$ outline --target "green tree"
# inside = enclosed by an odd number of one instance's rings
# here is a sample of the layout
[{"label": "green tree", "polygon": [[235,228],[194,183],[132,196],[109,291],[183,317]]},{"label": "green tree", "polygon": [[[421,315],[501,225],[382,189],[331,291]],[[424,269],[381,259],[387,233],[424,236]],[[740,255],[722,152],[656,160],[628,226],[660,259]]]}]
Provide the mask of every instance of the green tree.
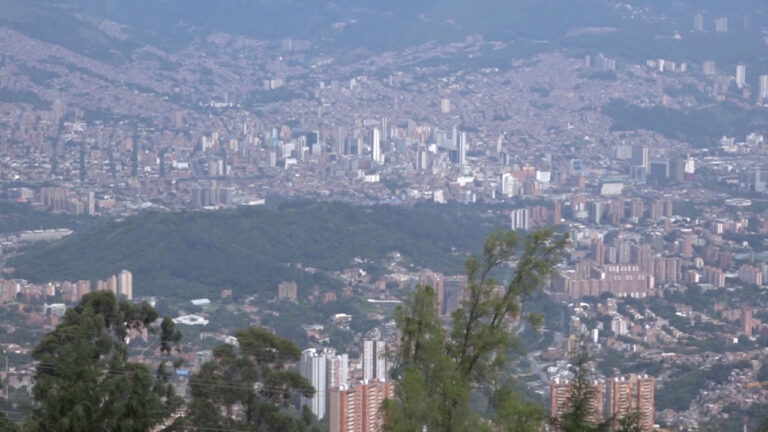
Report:
[{"label": "green tree", "polygon": [[598,413],[595,408],[596,388],[592,381],[591,373],[588,367],[589,357],[585,347],[575,357],[574,377],[570,386],[570,395],[566,403],[567,409],[560,418],[551,419],[553,423],[560,432],[606,432],[610,430],[611,420],[605,421],[598,420]]},{"label": "green tree", "polygon": [[[164,399],[164,394],[155,391],[155,378],[146,364],[128,361],[127,339],[131,331],[147,329],[154,333],[156,329],[150,326],[158,317],[157,311],[148,304],[134,305],[125,300],[118,300],[112,292],[101,291],[86,295],[77,306],[69,309],[58,326],[43,337],[31,354],[37,363],[31,415],[24,429],[31,431],[85,432],[98,430],[105,431],[145,432],[169,416],[170,410]],[[165,329],[174,334],[174,329]]]},{"label": "green tree", "polygon": [[0,411],[0,432],[16,432],[20,431],[19,426],[14,423],[7,417],[5,412]]},{"label": "green tree", "polygon": [[755,432],[768,432],[768,417],[766,417],[760,424],[756,430]]},{"label": "green tree", "polygon": [[[507,353],[516,346],[516,340],[509,327],[521,316],[521,304],[539,289],[547,277],[551,276],[562,255],[568,236],[555,237],[551,229],[534,231],[523,239],[514,232],[495,231],[485,240],[482,257],[470,257],[465,264],[467,279],[462,305],[452,314],[452,327],[448,330],[443,328],[437,312],[437,298],[432,287],[419,286],[396,312],[396,324],[401,333],[400,347],[396,354],[395,383],[395,397],[385,403],[386,429],[395,432],[491,430],[527,431],[544,418],[518,399],[501,384]],[[487,395],[492,402],[489,408],[495,412],[491,420],[486,420],[469,405],[471,392],[480,392]],[[510,282],[504,286],[492,278],[492,273],[501,266],[514,261],[516,270]],[[542,324],[541,316],[528,315],[527,319],[535,326]]]},{"label": "green tree", "polygon": [[315,391],[311,384],[296,371],[287,368],[287,364],[299,361],[301,353],[295,344],[262,328],[249,328],[236,332],[239,348],[229,344],[221,344],[213,350],[213,359],[202,366],[200,371],[190,378],[191,400],[188,414],[184,420],[184,425],[199,428],[224,429],[249,429],[286,432],[312,430],[312,414],[305,411],[301,416],[291,415],[286,409],[297,395],[311,396]]}]

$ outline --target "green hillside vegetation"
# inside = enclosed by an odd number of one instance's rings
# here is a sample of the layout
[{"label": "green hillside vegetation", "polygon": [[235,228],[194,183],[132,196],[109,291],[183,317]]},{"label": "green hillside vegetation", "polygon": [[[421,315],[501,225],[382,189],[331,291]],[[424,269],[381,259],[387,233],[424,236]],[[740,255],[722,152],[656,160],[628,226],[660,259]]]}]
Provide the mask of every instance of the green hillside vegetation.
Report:
[{"label": "green hillside vegetation", "polygon": [[102,219],[88,216],[77,216],[69,214],[62,214],[36,210],[27,204],[21,204],[10,201],[0,201],[0,233],[4,234],[28,230],[44,229],[67,228],[78,230],[93,226],[103,221]]},{"label": "green hillside vegetation", "polygon": [[768,122],[762,110],[747,110],[734,105],[724,104],[719,104],[697,109],[682,110],[660,107],[647,108],[629,104],[623,100],[616,100],[603,108],[603,113],[609,116],[614,120],[611,130],[622,131],[644,129],[658,132],[668,138],[691,143],[696,146],[705,147],[716,145],[720,138],[724,135],[741,135],[768,127]]},{"label": "green hillside vegetation", "polygon": [[179,298],[215,296],[223,289],[233,289],[236,297],[265,293],[273,297],[278,283],[284,280],[296,280],[301,288],[318,285],[323,289],[337,289],[337,283],[319,273],[311,274],[298,268],[296,264],[327,270],[349,268],[356,256],[378,260],[397,250],[417,265],[450,272],[460,269],[465,255],[454,251],[470,251],[479,249],[486,232],[502,225],[502,220],[486,217],[478,210],[463,209],[460,213],[450,206],[422,205],[411,208],[386,206],[359,207],[338,203],[300,203],[284,204],[276,208],[245,208],[216,212],[152,212],[105,224],[54,243],[33,246],[23,255],[11,259],[7,265],[16,268],[14,276],[38,283],[59,280],[102,279],[127,268],[134,273],[134,295],[154,295]]}]

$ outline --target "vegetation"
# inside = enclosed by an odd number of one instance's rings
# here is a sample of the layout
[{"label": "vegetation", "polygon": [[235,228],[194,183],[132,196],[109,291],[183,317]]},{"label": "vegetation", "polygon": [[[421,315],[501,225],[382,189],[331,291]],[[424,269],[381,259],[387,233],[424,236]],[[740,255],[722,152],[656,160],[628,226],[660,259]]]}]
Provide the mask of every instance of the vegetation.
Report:
[{"label": "vegetation", "polygon": [[101,219],[93,217],[62,214],[58,214],[45,211],[37,211],[28,205],[7,201],[0,201],[0,233],[10,233],[28,230],[61,228],[82,229],[96,225]]},{"label": "vegetation", "polygon": [[571,382],[570,395],[566,403],[568,407],[561,417],[552,419],[552,423],[560,432],[605,432],[609,431],[611,421],[597,422],[598,413],[595,408],[596,389],[591,381],[590,371],[587,367],[588,357],[586,349],[577,355],[574,371],[574,377]]},{"label": "vegetation", "polygon": [[[85,432],[97,430],[107,430],[131,432],[143,432],[162,422],[179,405],[171,386],[158,381],[145,364],[129,361],[126,341],[132,331],[158,331],[151,325],[159,316],[149,304],[133,305],[124,300],[118,301],[112,292],[104,291],[85,295],[79,305],[67,311],[61,323],[52,331],[44,336],[33,352],[33,358],[38,362],[33,393],[32,413],[23,430],[44,432],[48,431]],[[180,337],[170,320],[164,320],[159,334],[161,352],[168,353]]]},{"label": "vegetation", "polygon": [[457,252],[478,248],[487,230],[500,226],[502,221],[485,217],[478,212],[464,211],[460,215],[449,207],[426,205],[409,208],[385,206],[359,207],[338,203],[292,202],[274,208],[247,208],[218,212],[146,213],[99,226],[95,229],[71,236],[57,243],[32,246],[24,255],[10,260],[8,264],[16,269],[15,276],[38,282],[57,280],[103,279],[124,269],[133,271],[135,294],[183,298],[207,296],[216,297],[221,289],[233,289],[236,297],[267,293],[273,298],[278,283],[285,280],[296,280],[300,290],[317,285],[324,291],[338,289],[337,283],[319,272],[309,274],[297,265],[335,271],[349,267],[357,255],[377,261],[396,250],[417,265],[449,272],[459,266],[463,256]]},{"label": "vegetation", "polygon": [[[285,411],[297,395],[311,396],[315,391],[311,384],[296,371],[287,368],[288,364],[297,362],[301,356],[299,349],[291,342],[261,328],[251,328],[237,332],[238,348],[224,343],[213,350],[213,359],[202,366],[201,370],[190,378],[191,398],[188,415],[176,424],[180,431],[193,424],[195,429],[218,430],[256,430],[268,432],[296,432],[316,429],[317,425],[313,425],[312,415],[306,407],[300,418]],[[235,407],[239,407],[243,415],[236,415]]]},{"label": "vegetation", "polygon": [[[437,299],[434,289],[421,285],[396,312],[396,323],[401,335],[399,350],[396,354],[395,397],[385,403],[386,429],[397,432],[431,430],[449,431],[482,430],[537,431],[543,417],[529,402],[522,401],[503,386],[507,354],[515,345],[515,337],[508,331],[510,324],[521,316],[521,303],[528,299],[553,272],[555,264],[560,260],[567,237],[555,238],[551,230],[542,230],[531,233],[523,239],[513,232],[495,232],[487,237],[481,257],[471,257],[466,261],[467,285],[465,289],[465,299],[452,316],[453,324],[450,330],[444,330],[437,314]],[[517,257],[516,271],[510,282],[502,288],[490,275],[493,270],[510,261]],[[485,395],[489,403],[488,409],[495,414],[490,421],[470,405],[472,392]],[[540,325],[541,316],[528,315],[527,319],[534,325]]]},{"label": "vegetation", "polygon": [[704,147],[714,146],[723,135],[742,135],[768,126],[763,113],[759,110],[750,110],[727,104],[719,104],[700,109],[681,110],[661,107],[646,108],[630,104],[623,100],[617,100],[603,107],[603,112],[614,120],[612,129],[620,131],[627,130],[645,129],[657,132],[671,139],[688,142],[694,145]]}]

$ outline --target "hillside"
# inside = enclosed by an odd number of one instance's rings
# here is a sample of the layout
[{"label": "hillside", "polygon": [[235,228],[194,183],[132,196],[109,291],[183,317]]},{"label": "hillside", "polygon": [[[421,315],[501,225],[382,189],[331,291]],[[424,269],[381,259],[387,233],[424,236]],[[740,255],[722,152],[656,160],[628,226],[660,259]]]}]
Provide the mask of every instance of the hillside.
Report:
[{"label": "hillside", "polygon": [[284,204],[275,209],[249,208],[218,212],[146,213],[77,234],[56,243],[35,246],[22,255],[9,261],[7,265],[16,268],[14,276],[39,283],[54,280],[102,279],[125,268],[134,272],[134,294],[189,298],[203,296],[217,296],[221,289],[234,289],[236,297],[262,293],[272,296],[278,283],[283,280],[297,280],[301,286],[317,284],[328,289],[337,289],[336,282],[318,274],[313,275],[295,268],[295,264],[327,270],[348,268],[356,256],[377,260],[396,250],[417,265],[445,271],[460,272],[464,255],[451,251],[478,251],[486,234],[503,222],[481,216],[481,212],[462,209],[460,217],[454,208],[428,205],[411,208],[385,206],[359,207],[337,203],[302,203]]}]

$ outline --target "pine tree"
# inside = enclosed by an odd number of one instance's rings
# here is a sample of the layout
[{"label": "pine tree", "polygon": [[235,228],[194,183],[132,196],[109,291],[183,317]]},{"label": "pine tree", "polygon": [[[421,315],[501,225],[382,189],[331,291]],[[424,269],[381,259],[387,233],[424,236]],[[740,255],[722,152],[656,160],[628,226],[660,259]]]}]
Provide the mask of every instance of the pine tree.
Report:
[{"label": "pine tree", "polygon": [[311,396],[315,391],[311,384],[297,372],[288,368],[286,364],[298,361],[301,354],[295,344],[262,328],[250,328],[236,332],[239,348],[224,343],[213,350],[213,359],[202,366],[200,371],[190,378],[191,398],[188,415],[182,425],[197,428],[224,429],[252,429],[262,431],[288,432],[312,430],[312,414],[304,412],[302,416],[293,416],[285,410],[297,395]]},{"label": "pine tree", "polygon": [[[38,363],[36,372],[31,415],[23,430],[69,432],[106,431],[145,432],[171,414],[163,399],[163,395],[155,391],[155,377],[145,364],[128,361],[127,339],[131,330],[154,329],[150,326],[158,317],[157,311],[147,304],[135,305],[125,300],[118,300],[112,292],[102,291],[85,295],[78,305],[68,310],[58,326],[45,335],[33,351],[32,356]],[[172,334],[178,335],[172,328],[165,328]]]},{"label": "pine tree", "polygon": [[[514,232],[497,231],[489,235],[484,244],[482,257],[470,257],[465,264],[467,279],[462,305],[453,313],[451,330],[444,330],[437,314],[437,298],[432,288],[420,286],[396,312],[396,324],[401,333],[400,347],[397,356],[395,399],[385,402],[386,430],[394,432],[511,430],[516,431],[530,431],[537,415],[501,386],[507,353],[514,347],[516,341],[509,327],[521,314],[521,303],[531,296],[554,271],[567,241],[567,236],[556,238],[550,229],[534,231],[523,239]],[[496,419],[483,419],[470,405],[470,396],[473,391],[486,393],[496,404]],[[516,259],[516,272],[508,284],[502,285],[491,277],[492,271]],[[541,324],[540,317],[528,316],[533,325]]]},{"label": "pine tree", "polygon": [[559,432],[609,432],[613,419],[606,421],[600,421],[595,410],[596,389],[592,381],[590,372],[588,368],[589,355],[584,347],[575,357],[574,377],[570,387],[570,395],[566,403],[568,410],[559,418],[552,420],[554,425]]}]

